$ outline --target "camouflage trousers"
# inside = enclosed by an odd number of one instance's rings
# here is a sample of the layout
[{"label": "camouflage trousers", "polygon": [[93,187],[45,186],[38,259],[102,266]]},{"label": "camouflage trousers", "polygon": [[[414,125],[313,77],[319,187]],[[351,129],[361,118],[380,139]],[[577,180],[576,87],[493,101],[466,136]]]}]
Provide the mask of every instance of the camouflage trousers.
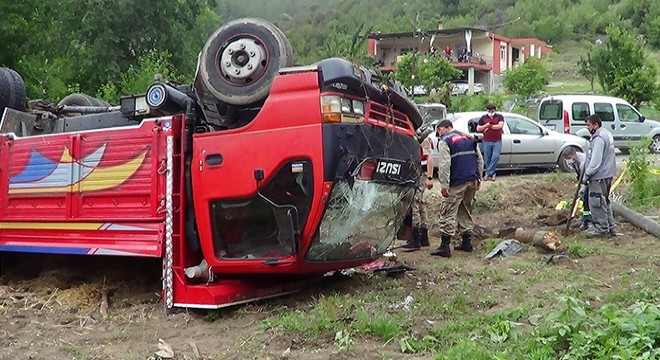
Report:
[{"label": "camouflage trousers", "polygon": [[412,204],[412,209],[413,227],[427,228],[427,203],[424,198],[424,194],[426,189],[426,185],[420,183],[415,192]]},{"label": "camouflage trousers", "polygon": [[473,180],[450,188],[449,191],[450,195],[446,198],[441,198],[439,225],[439,230],[442,235],[453,236],[458,229],[458,234],[471,234],[474,227],[474,221],[471,213],[473,209],[475,197],[477,189],[477,181]]}]

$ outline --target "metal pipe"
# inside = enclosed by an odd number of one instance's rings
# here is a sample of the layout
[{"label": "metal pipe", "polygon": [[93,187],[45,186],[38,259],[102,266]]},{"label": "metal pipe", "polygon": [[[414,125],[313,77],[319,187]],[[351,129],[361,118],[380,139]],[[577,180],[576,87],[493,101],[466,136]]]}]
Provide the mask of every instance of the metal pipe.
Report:
[{"label": "metal pipe", "polygon": [[79,113],[83,114],[92,113],[102,113],[116,111],[120,110],[122,108],[119,106],[109,106],[111,107],[103,106],[74,106],[64,105],[59,112],[62,113]]},{"label": "metal pipe", "polygon": [[652,235],[660,239],[660,224],[641,214],[623,205],[613,201],[611,203],[613,212],[618,215],[622,217],[634,225]]}]

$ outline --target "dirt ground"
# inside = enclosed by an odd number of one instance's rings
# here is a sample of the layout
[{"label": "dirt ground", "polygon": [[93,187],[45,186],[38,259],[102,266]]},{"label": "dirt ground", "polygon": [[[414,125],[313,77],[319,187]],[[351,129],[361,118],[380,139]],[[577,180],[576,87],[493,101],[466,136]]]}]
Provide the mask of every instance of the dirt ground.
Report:
[{"label": "dirt ground", "polygon": [[[156,260],[29,255],[11,256],[4,255],[0,285],[0,359],[155,359],[159,338],[174,348],[175,359],[258,359],[277,358],[334,359],[333,338],[316,337],[310,338],[277,329],[266,329],[260,324],[270,315],[283,309],[302,310],[310,306],[310,300],[329,292],[358,293],[373,285],[373,281],[363,281],[354,277],[311,287],[293,295],[215,312],[177,310],[165,316],[160,301],[160,264]],[[561,200],[569,200],[574,189],[568,179],[551,179],[558,174],[545,173],[502,176],[497,181],[485,183],[479,194],[478,209],[475,218],[482,227],[482,238],[488,238],[494,230],[510,227],[562,229],[563,225],[554,226],[542,224],[556,214],[555,205]],[[470,254],[458,253],[450,260],[430,257],[427,250],[410,253],[398,253],[399,259],[419,269],[400,290],[402,299],[411,291],[422,287],[430,294],[453,291],[460,285],[460,280],[483,272],[487,241],[475,240],[477,250]],[[635,268],[641,261],[632,256],[613,259],[611,254],[595,254],[580,260],[579,264],[567,264],[589,275],[594,281],[607,282],[609,288],[618,286],[612,273],[621,269]],[[644,251],[658,251],[657,240],[618,218],[620,235],[613,240],[601,240],[604,245],[631,252]],[[345,358],[401,358],[396,345],[360,340]],[[492,312],[507,307],[514,299],[507,294],[508,284],[485,279],[485,283],[491,290],[492,301],[474,301],[475,311]],[[531,297],[564,286],[561,282],[548,282],[528,289]],[[437,208],[438,188],[427,194],[430,205],[430,218],[434,219]],[[432,248],[439,243],[438,230],[431,225]],[[421,329],[429,324],[419,319]],[[502,270],[512,268],[512,264],[504,264]],[[428,356],[406,356],[421,359]],[[567,253],[567,249],[563,248],[558,252]],[[389,281],[384,276],[378,281]]]}]

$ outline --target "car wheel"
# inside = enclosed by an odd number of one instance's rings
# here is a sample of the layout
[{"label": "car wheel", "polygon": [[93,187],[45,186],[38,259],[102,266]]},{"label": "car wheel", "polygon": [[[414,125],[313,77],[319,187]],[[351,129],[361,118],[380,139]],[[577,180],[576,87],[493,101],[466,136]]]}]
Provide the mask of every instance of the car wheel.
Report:
[{"label": "car wheel", "polygon": [[21,76],[14,70],[8,68],[0,67],[0,117],[1,117],[6,107],[25,112],[27,103],[26,90],[24,82]]},{"label": "car wheel", "polygon": [[565,156],[569,150],[567,149],[572,148],[577,152],[582,152],[579,148],[573,147],[568,147],[564,149],[563,149],[557,161],[558,166],[562,172],[573,172],[574,170],[573,166],[566,161]]},{"label": "car wheel", "polygon": [[653,139],[651,144],[650,149],[651,152],[656,154],[660,154],[660,135],[656,135]]},{"label": "car wheel", "polygon": [[254,103],[264,100],[268,95],[272,81],[282,67],[292,66],[293,50],[291,45],[282,31],[272,24],[260,19],[249,18],[232,21],[220,28],[210,36],[201,52],[198,65],[198,74],[201,78],[203,87],[219,100],[231,105],[245,105]]}]

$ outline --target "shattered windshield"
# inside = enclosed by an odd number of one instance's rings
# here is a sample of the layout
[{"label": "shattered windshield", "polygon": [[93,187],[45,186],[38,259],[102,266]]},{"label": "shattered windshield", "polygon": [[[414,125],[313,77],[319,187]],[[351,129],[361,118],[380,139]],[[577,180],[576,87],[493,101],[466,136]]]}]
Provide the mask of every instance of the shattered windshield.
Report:
[{"label": "shattered windshield", "polygon": [[328,206],[318,232],[307,254],[307,261],[328,261],[351,260],[376,257],[382,254],[393,239],[410,205],[414,188],[390,184],[382,184],[358,180],[350,187],[348,182],[344,180],[335,184]]}]

